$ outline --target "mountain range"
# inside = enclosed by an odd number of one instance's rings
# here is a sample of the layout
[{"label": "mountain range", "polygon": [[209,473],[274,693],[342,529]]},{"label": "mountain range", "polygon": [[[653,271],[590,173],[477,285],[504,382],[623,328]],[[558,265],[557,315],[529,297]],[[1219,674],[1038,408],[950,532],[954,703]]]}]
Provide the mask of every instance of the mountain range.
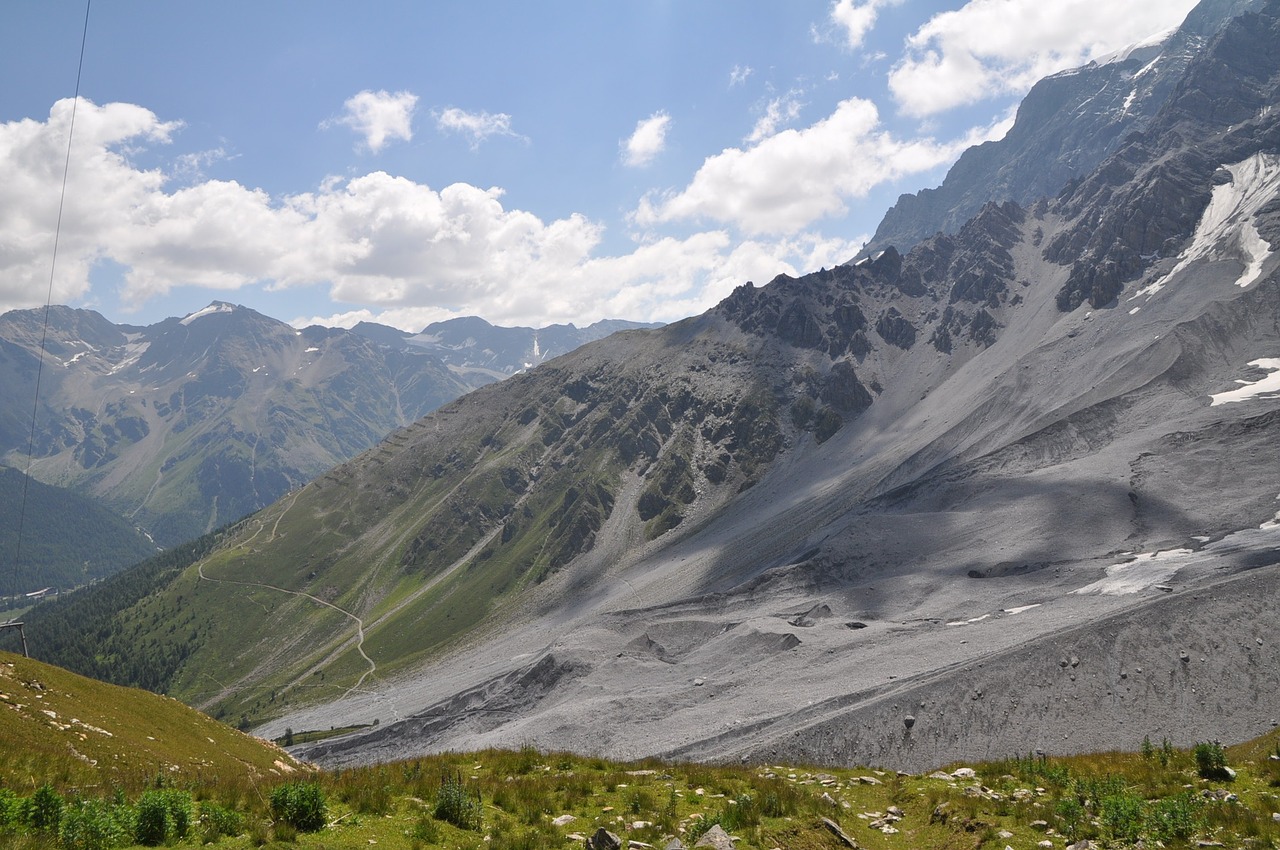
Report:
[{"label": "mountain range", "polygon": [[384,760],[432,750],[526,745],[633,756],[869,763],[916,769],[964,758],[1135,747],[1144,735],[1180,742],[1253,737],[1272,723],[1280,670],[1272,605],[1280,580],[1280,408],[1280,2],[1210,2],[1168,38],[1039,84],[1004,141],[962,157],[941,189],[891,210],[874,251],[836,269],[741,286],[713,310],[663,328],[627,330],[448,403],[228,530],[212,551],[143,593],[116,597],[105,629],[145,634],[172,662],[153,672],[163,690],[220,717],[244,717],[263,733],[369,724],[367,731],[301,748],[304,757],[329,764]]},{"label": "mountain range", "polygon": [[[564,325],[542,330],[497,328],[478,318],[433,325],[417,336],[383,326],[364,325],[354,331],[314,326],[300,330],[244,307],[217,301],[202,310],[146,327],[113,324],[94,311],[61,307],[44,310],[11,311],[0,317],[0,396],[12,400],[0,415],[0,456],[40,480],[96,499],[169,547],[262,508],[341,461],[347,460],[446,401],[519,370],[522,358],[540,360],[539,333],[559,351],[615,328],[608,322],[582,331]],[[42,341],[46,350],[34,430],[31,418]]]}]

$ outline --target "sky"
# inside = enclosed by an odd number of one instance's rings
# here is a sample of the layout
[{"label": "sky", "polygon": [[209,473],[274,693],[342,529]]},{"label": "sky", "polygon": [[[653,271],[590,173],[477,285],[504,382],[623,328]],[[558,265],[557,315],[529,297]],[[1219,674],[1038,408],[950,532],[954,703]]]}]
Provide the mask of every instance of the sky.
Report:
[{"label": "sky", "polygon": [[1019,100],[1039,77],[1083,64],[1179,24],[1195,0],[550,0],[546,2],[403,2],[102,0],[85,2],[11,0],[0,5],[0,311],[57,303],[97,310],[116,323],[147,325],[222,299],[292,323],[348,326],[369,319],[416,332],[434,321],[475,314],[500,325],[586,324],[606,318],[667,322],[705,311],[742,283],[830,267],[854,257],[898,195],[937,185],[964,148],[1006,133]]}]

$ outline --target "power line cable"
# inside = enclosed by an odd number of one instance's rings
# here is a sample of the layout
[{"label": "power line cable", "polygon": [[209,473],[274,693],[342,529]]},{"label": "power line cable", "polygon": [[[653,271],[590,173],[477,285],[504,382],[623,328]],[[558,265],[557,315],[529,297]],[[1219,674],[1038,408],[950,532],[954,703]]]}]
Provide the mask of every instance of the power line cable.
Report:
[{"label": "power line cable", "polygon": [[29,484],[34,452],[34,443],[43,368],[61,228],[64,208],[76,114],[79,98],[90,14],[91,0],[86,0],[86,5],[76,78],[75,90],[70,119],[55,234],[37,367],[30,431],[27,449],[27,463],[22,485],[14,560],[15,587],[21,579],[21,553]]}]

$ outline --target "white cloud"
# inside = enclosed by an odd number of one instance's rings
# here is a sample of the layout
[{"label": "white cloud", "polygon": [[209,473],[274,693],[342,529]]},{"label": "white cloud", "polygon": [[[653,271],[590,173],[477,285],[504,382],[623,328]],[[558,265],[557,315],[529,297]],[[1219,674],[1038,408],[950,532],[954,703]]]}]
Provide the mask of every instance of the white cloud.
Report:
[{"label": "white cloud", "polygon": [[438,129],[442,132],[455,132],[470,138],[469,144],[474,149],[491,136],[508,136],[528,140],[511,129],[511,115],[504,113],[470,112],[454,107],[450,107],[435,114]]},{"label": "white cloud", "polygon": [[892,69],[888,83],[902,111],[920,117],[997,95],[1025,93],[1036,80],[1053,73],[1083,64],[1180,23],[1197,0],[1163,0],[1157,3],[1119,3],[1109,0],[972,0],[960,8],[935,15],[907,40],[907,54]]},{"label": "white cloud", "polygon": [[666,148],[666,139],[672,119],[665,111],[660,111],[647,118],[638,121],[635,129],[631,136],[620,144],[622,160],[625,165],[633,167],[643,167],[648,165]]},{"label": "white cloud", "polygon": [[[376,92],[365,89],[344,102],[345,112],[336,122],[349,127],[362,137],[364,145],[373,153],[381,151],[389,141],[396,139],[407,141],[412,139],[412,119],[418,100],[418,96],[406,91],[392,93],[382,90]],[[326,122],[324,127],[333,122]]]},{"label": "white cloud", "polygon": [[[764,283],[780,272],[794,274],[848,259],[862,244],[813,234],[739,241],[723,228],[651,239],[615,255],[600,255],[604,226],[577,214],[547,222],[530,212],[503,207],[501,190],[456,183],[439,190],[383,172],[327,180],[314,191],[279,198],[232,181],[206,180],[176,187],[165,171],[137,169],[121,151],[140,153],[168,142],[179,123],[160,121],[152,111],[126,104],[97,105],[80,101],[54,297],[63,304],[87,297],[92,266],[106,259],[123,266],[122,300],[136,305],[179,287],[198,286],[232,290],[248,286],[327,286],[333,299],[346,305],[323,321],[341,324],[370,318],[414,330],[436,319],[479,314],[493,321],[522,323],[580,322],[609,317],[671,320],[708,308],[747,278]],[[42,304],[47,285],[70,100],[56,103],[48,120],[0,123],[0,310]]]},{"label": "white cloud", "polygon": [[831,5],[825,30],[813,27],[812,33],[816,41],[838,40],[847,49],[854,50],[860,48],[875,24],[881,9],[887,6],[900,5],[904,0],[834,0]]},{"label": "white cloud", "polygon": [[729,79],[729,85],[731,88],[744,83],[753,72],[752,67],[741,65],[734,65],[730,72]]},{"label": "white cloud", "polygon": [[879,128],[879,113],[871,102],[853,97],[840,103],[833,114],[807,128],[783,130],[746,149],[730,148],[706,159],[684,190],[644,197],[631,219],[640,228],[678,221],[711,221],[733,225],[749,234],[795,234],[822,218],[845,214],[847,200],[865,196],[875,185],[951,162],[967,147],[995,133],[1003,134],[1005,126],[983,129],[944,144],[929,138],[900,139]]},{"label": "white cloud", "polygon": [[789,124],[797,119],[804,105],[800,99],[803,95],[802,91],[794,89],[779,97],[771,99],[766,105],[763,113],[757,120],[752,131],[746,139],[746,143],[754,143],[773,135],[779,127]]}]

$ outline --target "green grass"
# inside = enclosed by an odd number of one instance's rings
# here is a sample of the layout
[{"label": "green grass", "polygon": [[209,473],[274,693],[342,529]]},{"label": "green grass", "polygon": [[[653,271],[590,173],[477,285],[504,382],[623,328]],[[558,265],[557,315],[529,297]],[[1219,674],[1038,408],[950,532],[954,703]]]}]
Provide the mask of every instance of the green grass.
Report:
[{"label": "green grass", "polygon": [[[95,683],[22,658],[0,658],[6,704],[41,702],[15,733],[15,711],[0,711],[0,847],[130,846],[143,835],[171,846],[346,848],[561,848],[605,827],[631,845],[662,846],[677,836],[688,846],[715,823],[735,837],[739,849],[834,850],[842,845],[823,822],[829,818],[867,850],[888,848],[1030,850],[1046,839],[1059,846],[1086,838],[1101,847],[1195,847],[1210,841],[1229,847],[1280,848],[1280,826],[1270,817],[1280,804],[1280,731],[1222,751],[1235,779],[1201,779],[1193,750],[1150,746],[1137,753],[1103,753],[1063,758],[1027,756],[969,765],[975,774],[906,775],[864,768],[611,761],[597,756],[539,751],[532,747],[439,755],[364,768],[288,773],[261,759],[281,759],[279,750],[208,721],[171,700]],[[44,722],[46,707],[62,718],[87,711],[77,699],[102,707],[91,723],[114,724],[121,736],[84,735],[72,724],[76,750],[98,764],[67,754],[67,731]],[[165,768],[165,762],[186,765],[209,737],[231,757],[193,770]],[[137,749],[164,746],[159,767],[133,755]],[[65,827],[39,829],[32,825],[60,817]],[[90,844],[95,836],[115,836],[115,844]]]},{"label": "green grass", "polygon": [[47,781],[62,791],[96,796],[108,790],[134,791],[155,785],[157,781],[197,785],[210,788],[235,787],[308,772],[278,748],[226,726],[167,697],[98,682],[19,655],[0,653],[0,788],[29,793]]}]

